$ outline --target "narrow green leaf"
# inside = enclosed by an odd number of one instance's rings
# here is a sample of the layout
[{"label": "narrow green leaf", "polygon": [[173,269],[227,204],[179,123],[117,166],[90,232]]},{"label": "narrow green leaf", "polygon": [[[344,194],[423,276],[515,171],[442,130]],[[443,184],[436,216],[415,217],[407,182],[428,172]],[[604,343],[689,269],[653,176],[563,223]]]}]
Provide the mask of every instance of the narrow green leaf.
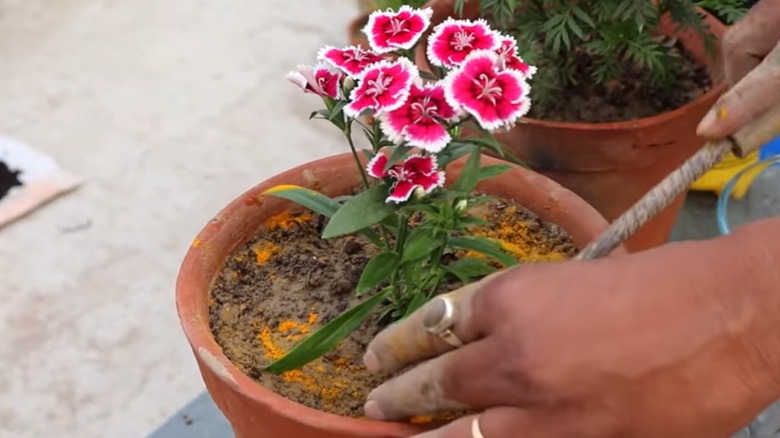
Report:
[{"label": "narrow green leaf", "polygon": [[487,238],[476,236],[460,236],[449,238],[449,245],[454,248],[481,253],[498,261],[507,266],[512,266],[517,265],[518,261],[502,250],[499,244]]},{"label": "narrow green leaf", "polygon": [[480,172],[481,153],[477,150],[471,154],[469,159],[462,169],[460,176],[456,182],[452,185],[451,190],[455,192],[466,193],[466,194],[471,193],[479,180]]},{"label": "narrow green leaf", "polygon": [[437,156],[438,164],[443,167],[456,160],[477,150],[477,146],[476,145],[460,141],[453,141],[441,152]]},{"label": "narrow green leaf", "polygon": [[440,246],[442,242],[437,237],[435,232],[436,230],[430,227],[422,227],[414,230],[409,236],[404,244],[402,259],[404,262],[418,260],[430,254],[432,251]]},{"label": "narrow green leaf", "polygon": [[483,259],[471,257],[466,257],[452,263],[444,268],[464,283],[468,283],[477,278],[481,278],[491,274],[497,270]]},{"label": "narrow green leaf", "polygon": [[301,367],[314,360],[336,347],[339,343],[357,329],[379,304],[390,294],[391,290],[387,289],[346,311],[336,318],[323,326],[297,345],[283,357],[267,367],[265,371],[278,374]]},{"label": "narrow green leaf", "polygon": [[333,216],[341,206],[338,202],[324,195],[313,190],[294,185],[280,185],[267,190],[262,194],[290,200],[297,203],[319,214],[329,217]]},{"label": "narrow green leaf", "polygon": [[408,148],[401,146],[396,146],[388,159],[387,163],[384,170],[386,172],[394,165],[399,162],[406,158],[408,152]]},{"label": "narrow green leaf", "polygon": [[339,208],[328,223],[323,232],[323,238],[327,239],[357,232],[366,228],[377,224],[394,213],[394,209],[386,203],[387,189],[386,185],[378,185],[366,190],[355,196],[349,201]]},{"label": "narrow green leaf", "polygon": [[400,262],[400,256],[394,252],[384,252],[375,256],[368,262],[363,271],[357,287],[357,295],[360,296],[379,286],[384,281],[388,279],[396,269]]},{"label": "narrow green leaf", "polygon": [[426,294],[419,290],[414,296],[408,306],[402,318],[403,319],[408,317],[425,304],[428,300]]},{"label": "narrow green leaf", "polygon": [[336,103],[336,104],[331,111],[331,113],[328,119],[331,121],[335,120],[337,116],[341,115],[343,111],[344,106],[348,103],[346,100],[341,100]]},{"label": "narrow green leaf", "polygon": [[583,22],[593,29],[596,25],[592,18],[582,9],[578,6],[574,5],[572,8],[573,13]]},{"label": "narrow green leaf", "polygon": [[511,169],[513,167],[509,165],[497,164],[499,165],[491,165],[483,167],[479,169],[479,180],[483,180],[495,177]]},{"label": "narrow green leaf", "polygon": [[366,149],[362,149],[362,152],[367,159],[369,161],[370,161],[374,158],[375,154],[372,150]]}]

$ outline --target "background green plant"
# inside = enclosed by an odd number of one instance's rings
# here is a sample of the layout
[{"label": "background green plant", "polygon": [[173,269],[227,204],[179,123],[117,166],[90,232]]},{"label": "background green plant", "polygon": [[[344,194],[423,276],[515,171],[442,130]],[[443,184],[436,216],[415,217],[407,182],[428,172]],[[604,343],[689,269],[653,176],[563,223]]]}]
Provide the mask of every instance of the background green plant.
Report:
[{"label": "background green plant", "polygon": [[[627,71],[640,71],[655,85],[666,86],[673,84],[679,70],[679,55],[664,38],[657,38],[661,17],[667,13],[679,29],[693,29],[703,36],[708,47],[714,48],[714,37],[704,21],[699,8],[710,9],[728,22],[736,21],[746,9],[742,0],[578,0],[480,0],[481,15],[499,30],[516,37],[521,54],[525,60],[546,73],[534,78],[533,100],[543,104],[559,97],[561,90],[584,81],[604,82],[621,77]],[[455,0],[456,13],[462,11],[466,2],[479,0]],[[583,65],[583,56],[590,61]]]}]

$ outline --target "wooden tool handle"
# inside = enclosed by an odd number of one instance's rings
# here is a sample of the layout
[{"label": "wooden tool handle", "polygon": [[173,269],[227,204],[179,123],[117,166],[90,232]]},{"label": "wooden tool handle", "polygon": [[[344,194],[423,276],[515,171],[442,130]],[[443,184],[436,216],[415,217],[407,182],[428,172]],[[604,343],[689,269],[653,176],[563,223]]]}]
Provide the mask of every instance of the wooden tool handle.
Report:
[{"label": "wooden tool handle", "polygon": [[731,151],[738,155],[746,155],[762,147],[780,135],[780,103],[742,129],[731,138],[709,143],[701,150],[663,180],[621,216],[615,220],[601,236],[580,252],[575,259],[584,260],[601,258],[607,255],[625,240],[632,236],[636,231],[670,204],[678,195],[682,193],[695,181],[720,161]]}]

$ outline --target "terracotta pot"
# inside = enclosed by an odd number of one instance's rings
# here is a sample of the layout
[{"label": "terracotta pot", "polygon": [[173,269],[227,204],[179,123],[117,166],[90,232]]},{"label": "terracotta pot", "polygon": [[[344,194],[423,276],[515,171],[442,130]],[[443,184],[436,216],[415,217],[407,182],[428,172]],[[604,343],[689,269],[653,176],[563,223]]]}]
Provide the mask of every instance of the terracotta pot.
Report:
[{"label": "terracotta pot", "polygon": [[[317,190],[330,196],[343,195],[361,183],[351,154],[342,154],[305,164],[274,177],[254,187],[232,202],[209,222],[193,242],[182,264],[176,287],[176,304],[183,329],[192,348],[208,390],[218,406],[232,424],[237,438],[300,437],[333,438],[398,438],[412,436],[418,429],[409,425],[342,417],[305,407],[266,389],[245,375],[229,361],[215,340],[210,329],[208,311],[211,285],[229,255],[253,236],[270,217],[298,206],[287,201],[261,195],[267,189],[282,184],[294,184]],[[543,219],[560,225],[570,234],[578,247],[583,247],[605,229],[607,223],[591,206],[571,192],[545,177],[522,168],[517,167],[496,178],[482,182],[477,189],[520,203]],[[449,180],[454,181],[463,165],[462,160],[452,164],[448,170]],[[484,156],[483,164],[497,163],[496,159]]]},{"label": "terracotta pot", "polygon": [[363,27],[367,24],[369,14],[363,14],[352,21],[348,27],[348,37],[349,45],[354,46],[360,46],[366,50],[370,47],[367,37],[362,31]]},{"label": "terracotta pot", "polygon": [[[497,137],[518,157],[528,163],[530,167],[572,190],[592,205],[610,221],[614,220],[672,171],[703,146],[704,140],[696,136],[695,129],[699,122],[725,90],[719,59],[711,59],[707,56],[702,39],[694,31],[676,32],[672,23],[667,18],[660,29],[664,34],[676,36],[700,65],[707,65],[715,85],[698,99],[676,110],[647,118],[610,123],[566,123],[527,118],[514,129]],[[625,244],[629,251],[644,250],[667,242],[685,197],[684,193]],[[725,33],[725,25],[708,13],[705,20],[719,41]],[[433,22],[442,22],[447,11],[452,11],[449,1],[435,1],[437,15]],[[424,62],[424,48],[418,52],[417,63]],[[478,15],[478,11],[472,10],[471,17]]]}]

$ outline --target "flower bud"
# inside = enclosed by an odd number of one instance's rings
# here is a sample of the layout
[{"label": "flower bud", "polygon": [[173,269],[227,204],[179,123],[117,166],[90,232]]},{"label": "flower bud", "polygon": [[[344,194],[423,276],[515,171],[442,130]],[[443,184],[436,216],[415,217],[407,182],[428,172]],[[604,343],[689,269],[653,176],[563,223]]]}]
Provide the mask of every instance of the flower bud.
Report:
[{"label": "flower bud", "polygon": [[355,84],[355,80],[351,77],[347,76],[343,81],[342,88],[342,92],[345,98],[347,98],[351,90],[354,88]]},{"label": "flower bud", "polygon": [[414,199],[418,199],[417,200],[421,199],[426,195],[425,191],[422,187],[418,187],[414,190],[413,195]]},{"label": "flower bud", "polygon": [[468,206],[468,201],[464,199],[456,203],[455,207],[455,211],[459,213],[461,213],[465,211]]}]

